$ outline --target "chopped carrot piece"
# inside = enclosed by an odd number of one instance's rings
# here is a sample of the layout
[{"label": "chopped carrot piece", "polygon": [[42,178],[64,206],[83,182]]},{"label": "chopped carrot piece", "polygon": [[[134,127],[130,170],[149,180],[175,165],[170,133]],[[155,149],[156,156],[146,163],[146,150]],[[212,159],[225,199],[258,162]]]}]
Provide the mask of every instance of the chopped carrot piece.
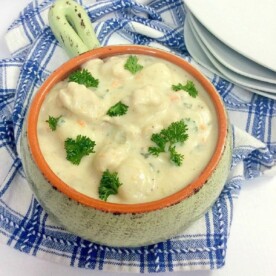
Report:
[{"label": "chopped carrot piece", "polygon": [[84,127],[86,124],[86,122],[82,120],[77,120],[77,122],[80,126]]},{"label": "chopped carrot piece", "polygon": [[139,73],[135,75],[135,79],[138,80],[140,80],[143,76],[145,74]]},{"label": "chopped carrot piece", "polygon": [[207,126],[206,124],[202,124],[198,127],[202,130],[204,130],[208,127]]},{"label": "chopped carrot piece", "polygon": [[112,81],[111,86],[113,88],[117,88],[122,85],[121,81],[117,79],[116,79]]},{"label": "chopped carrot piece", "polygon": [[176,101],[180,100],[181,97],[180,96],[178,93],[174,93],[170,95],[170,100],[172,101]]}]

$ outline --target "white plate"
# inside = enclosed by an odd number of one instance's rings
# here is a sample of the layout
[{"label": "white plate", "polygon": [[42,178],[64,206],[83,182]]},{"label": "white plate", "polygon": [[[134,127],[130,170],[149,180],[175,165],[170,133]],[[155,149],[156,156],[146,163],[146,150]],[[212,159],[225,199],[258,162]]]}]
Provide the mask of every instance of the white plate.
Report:
[{"label": "white plate", "polygon": [[[194,33],[192,31],[188,21],[186,19],[184,27],[184,32],[185,42],[187,49],[195,61],[212,72],[213,73],[231,82],[233,82],[217,70],[205,53],[201,48],[195,37]],[[238,85],[241,87],[245,89],[260,95],[276,100],[276,95],[272,94],[273,93],[268,93],[254,89],[245,87],[241,85]]]},{"label": "white plate", "polygon": [[202,24],[213,34],[225,44],[234,50],[257,63],[266,67],[276,72],[276,52],[275,48],[276,42],[276,0],[270,0],[255,1],[249,0],[185,0],[185,3],[189,9]]},{"label": "white plate", "polygon": [[206,46],[219,62],[231,70],[241,75],[261,81],[266,82],[272,83],[276,84],[276,72],[275,72],[264,67],[241,55],[227,46],[218,39],[212,34],[190,13],[191,17],[192,24],[195,26],[198,33]]},{"label": "white plate", "polygon": [[206,54],[210,60],[216,68],[219,71],[226,77],[231,80],[231,81],[243,86],[263,91],[272,93],[276,93],[276,84],[273,84],[260,81],[246,77],[235,72],[226,67],[217,60],[207,47],[204,42],[205,42],[204,39],[198,31],[197,25],[195,25],[192,17],[190,13],[187,13],[187,19],[190,24],[191,25],[189,25],[195,36],[195,37],[200,45],[201,48]]},{"label": "white plate", "polygon": [[223,77],[221,73],[216,69],[206,55],[202,50],[196,40],[187,20],[185,20],[184,30],[184,34],[185,44],[190,54],[197,63],[198,63],[213,73],[221,77]]}]

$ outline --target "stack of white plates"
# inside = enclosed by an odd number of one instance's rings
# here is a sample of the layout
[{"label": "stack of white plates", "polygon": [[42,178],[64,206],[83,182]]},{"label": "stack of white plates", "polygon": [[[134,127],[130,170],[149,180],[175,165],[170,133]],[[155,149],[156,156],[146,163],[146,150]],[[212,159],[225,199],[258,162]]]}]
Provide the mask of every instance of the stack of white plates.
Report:
[{"label": "stack of white plates", "polygon": [[276,18],[275,14],[276,8],[276,0],[270,0],[254,1],[250,0],[185,0],[187,14],[184,29],[185,40],[187,48],[191,55],[198,63],[207,68],[214,73],[244,88],[261,95],[274,99],[276,99]]}]

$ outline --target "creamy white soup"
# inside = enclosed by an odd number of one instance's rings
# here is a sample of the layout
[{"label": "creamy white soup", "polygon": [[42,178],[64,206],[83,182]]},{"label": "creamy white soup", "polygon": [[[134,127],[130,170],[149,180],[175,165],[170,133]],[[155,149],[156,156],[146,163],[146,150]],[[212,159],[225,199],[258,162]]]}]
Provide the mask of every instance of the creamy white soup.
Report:
[{"label": "creamy white soup", "polygon": [[[94,198],[117,203],[141,203],[160,199],[179,191],[196,178],[202,171],[209,161],[215,149],[218,135],[217,126],[217,120],[214,108],[209,97],[200,84],[190,75],[174,64],[154,57],[142,55],[121,55],[102,60],[98,59],[91,60],[82,65],[83,72],[89,72],[97,82],[97,87],[87,87],[74,81],[67,79],[58,83],[47,96],[41,108],[37,127],[39,144],[46,161],[55,174],[66,183],[77,191]],[[93,149],[74,164],[68,157],[69,143],[76,144],[78,136],[87,138],[93,145]],[[99,186],[101,182],[107,182],[112,180],[102,178],[107,172],[115,177],[120,184],[115,191],[104,198],[100,196]],[[135,57],[134,72],[128,69],[128,65],[132,66],[131,59]],[[181,140],[175,138],[180,132]]]}]

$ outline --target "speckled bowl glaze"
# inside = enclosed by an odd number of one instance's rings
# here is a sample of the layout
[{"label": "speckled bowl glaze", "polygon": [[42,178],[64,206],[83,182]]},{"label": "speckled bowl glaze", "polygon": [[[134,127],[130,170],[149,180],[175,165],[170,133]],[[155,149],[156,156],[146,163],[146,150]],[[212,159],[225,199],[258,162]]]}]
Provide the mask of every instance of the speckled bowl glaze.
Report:
[{"label": "speckled bowl glaze", "polygon": [[[163,51],[146,47],[134,46],[115,46],[98,48],[72,59],[56,70],[45,82],[35,96],[29,110],[25,126],[25,131],[22,136],[21,145],[24,169],[28,180],[36,196],[48,214],[69,231],[88,240],[102,244],[119,247],[123,246],[132,247],[151,244],[167,239],[179,233],[192,222],[201,216],[214,202],[219,195],[226,180],[230,165],[231,157],[231,134],[225,109],[219,95],[211,83],[198,71],[184,60],[179,57]],[[219,132],[216,150],[207,166],[198,178],[180,191],[170,196],[153,202],[137,204],[120,204],[110,203],[91,198],[78,192],[59,179],[50,168],[43,157],[39,146],[37,134],[37,124],[40,108],[46,95],[57,82],[66,78],[69,73],[77,69],[83,63],[93,58],[104,58],[121,54],[141,54],[153,56],[167,60],[179,66],[197,79],[211,98],[217,113]]]}]

